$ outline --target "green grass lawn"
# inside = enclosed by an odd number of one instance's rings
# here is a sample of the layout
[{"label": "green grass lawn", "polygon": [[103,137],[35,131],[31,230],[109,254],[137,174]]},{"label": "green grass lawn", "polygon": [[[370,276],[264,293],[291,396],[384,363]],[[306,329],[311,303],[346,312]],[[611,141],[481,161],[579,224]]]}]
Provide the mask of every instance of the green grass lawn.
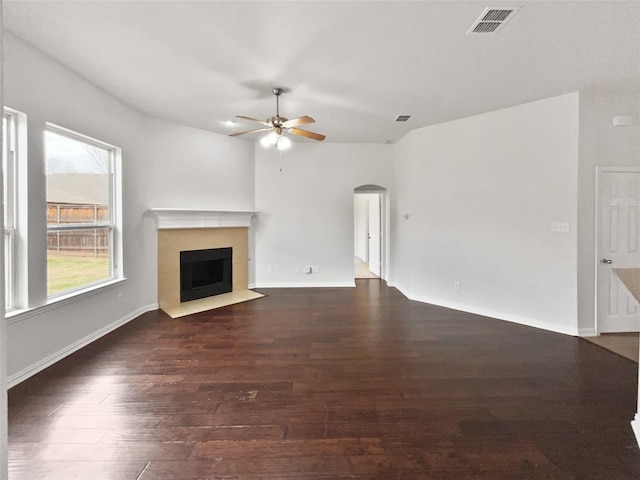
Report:
[{"label": "green grass lawn", "polygon": [[108,258],[102,257],[60,256],[50,256],[48,258],[48,294],[50,295],[81,286],[96,281],[110,277]]}]

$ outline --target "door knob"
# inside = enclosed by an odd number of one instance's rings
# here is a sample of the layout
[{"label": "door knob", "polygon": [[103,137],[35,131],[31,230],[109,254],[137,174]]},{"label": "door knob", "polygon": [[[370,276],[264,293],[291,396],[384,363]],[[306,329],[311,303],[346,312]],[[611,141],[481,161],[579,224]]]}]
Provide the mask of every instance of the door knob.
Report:
[{"label": "door knob", "polygon": [[611,264],[614,262],[611,259],[603,258],[602,261],[603,264]]}]

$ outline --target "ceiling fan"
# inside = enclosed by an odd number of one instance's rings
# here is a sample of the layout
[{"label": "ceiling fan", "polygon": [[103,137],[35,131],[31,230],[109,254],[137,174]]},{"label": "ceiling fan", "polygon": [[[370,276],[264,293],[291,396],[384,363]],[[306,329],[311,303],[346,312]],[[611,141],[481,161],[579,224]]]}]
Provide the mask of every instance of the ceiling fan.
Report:
[{"label": "ceiling fan", "polygon": [[296,127],[307,124],[314,123],[314,119],[308,116],[304,116],[296,118],[290,120],[279,115],[279,97],[283,91],[281,88],[273,88],[272,91],[276,98],[276,115],[264,121],[249,117],[237,115],[237,118],[259,123],[265,127],[247,131],[230,134],[230,136],[238,136],[253,133],[270,131],[272,132],[260,141],[266,146],[273,145],[280,149],[288,148],[291,143],[289,139],[284,136],[284,132],[320,141],[325,139],[324,135],[301,129]]}]

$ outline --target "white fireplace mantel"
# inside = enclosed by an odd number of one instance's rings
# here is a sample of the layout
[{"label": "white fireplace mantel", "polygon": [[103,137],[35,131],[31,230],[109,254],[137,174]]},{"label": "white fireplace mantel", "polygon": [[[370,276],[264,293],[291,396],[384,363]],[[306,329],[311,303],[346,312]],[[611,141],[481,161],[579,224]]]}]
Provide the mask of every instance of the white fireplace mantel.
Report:
[{"label": "white fireplace mantel", "polygon": [[241,211],[196,209],[166,208],[151,208],[150,210],[156,217],[158,229],[212,228],[245,227],[250,227],[251,218],[259,212],[255,211]]}]

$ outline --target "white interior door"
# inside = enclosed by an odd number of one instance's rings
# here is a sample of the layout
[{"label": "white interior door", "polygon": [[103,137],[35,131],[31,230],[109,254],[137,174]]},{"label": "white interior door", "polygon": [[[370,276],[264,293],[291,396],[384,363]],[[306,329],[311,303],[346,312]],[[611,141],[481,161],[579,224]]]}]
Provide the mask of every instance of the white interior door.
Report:
[{"label": "white interior door", "polygon": [[615,274],[614,268],[640,268],[640,170],[608,171],[603,169],[598,172],[598,228],[597,304],[597,324],[599,333],[616,332],[635,332],[640,330],[640,308],[638,304]]},{"label": "white interior door", "polygon": [[368,202],[368,254],[369,270],[377,276],[381,276],[381,196],[376,193]]}]

